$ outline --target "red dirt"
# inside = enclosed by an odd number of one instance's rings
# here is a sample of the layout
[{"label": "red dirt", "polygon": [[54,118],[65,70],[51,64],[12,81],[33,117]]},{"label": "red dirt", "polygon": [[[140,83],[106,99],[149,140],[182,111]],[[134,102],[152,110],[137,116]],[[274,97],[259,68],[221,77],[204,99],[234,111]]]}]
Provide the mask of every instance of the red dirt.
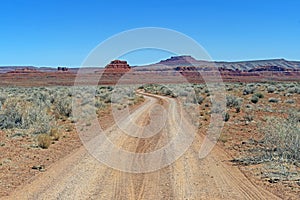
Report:
[{"label": "red dirt", "polygon": [[[207,72],[179,71],[136,71],[132,69],[129,72],[128,69],[120,70],[99,70],[95,69],[83,69],[80,76],[84,78],[85,81],[81,83],[86,85],[93,84],[95,79],[96,80],[100,79],[98,83],[99,85],[104,84],[108,85],[117,83],[120,78],[126,74],[126,77],[123,83],[149,83],[153,82],[153,77],[155,77],[155,83],[180,83],[180,76],[184,76],[190,83],[203,83],[202,75],[207,76],[208,80],[212,81],[216,80],[215,74],[211,72]],[[70,86],[74,85],[77,74],[73,72],[37,72],[25,71],[27,72],[7,73],[0,74],[0,80],[1,78],[0,86],[54,86],[61,85]],[[241,72],[221,71],[221,75],[224,82],[259,82],[282,81],[300,81],[300,72]]]}]

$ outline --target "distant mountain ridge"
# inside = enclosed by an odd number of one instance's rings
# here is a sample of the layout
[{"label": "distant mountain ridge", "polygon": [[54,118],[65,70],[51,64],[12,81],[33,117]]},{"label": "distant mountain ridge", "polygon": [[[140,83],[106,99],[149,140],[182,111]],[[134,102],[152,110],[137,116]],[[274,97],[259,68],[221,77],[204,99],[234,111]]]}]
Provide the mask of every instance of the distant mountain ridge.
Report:
[{"label": "distant mountain ridge", "polygon": [[201,67],[216,66],[216,67],[230,70],[234,70],[247,71],[252,70],[256,68],[270,67],[275,69],[276,67],[280,68],[284,68],[290,70],[299,70],[300,68],[300,61],[288,61],[284,59],[274,59],[264,60],[242,61],[231,62],[219,61],[209,61],[197,60],[190,56],[174,56],[170,58],[165,60],[161,60],[161,61],[155,64],[140,66],[138,67],[164,68],[171,68],[183,66],[190,66]]},{"label": "distant mountain ridge", "polygon": [[[173,70],[179,67],[183,69],[189,70],[193,69],[190,67],[195,67],[198,69],[202,69],[209,68],[213,66],[217,67],[222,70],[237,71],[253,72],[266,71],[300,71],[300,61],[290,61],[283,59],[256,60],[250,61],[239,61],[233,62],[217,61],[213,61],[197,60],[191,56],[187,55],[183,55],[181,56],[173,56],[165,60],[161,60],[160,62],[153,64],[141,66],[136,66],[132,67],[132,70],[139,71],[164,71]],[[57,72],[57,68],[47,67],[23,66],[2,66],[0,69],[0,73],[5,73],[26,68],[28,69],[37,70],[40,72]],[[92,72],[99,69],[99,67],[89,67],[84,69]],[[69,71],[75,73],[80,69],[78,68],[71,68],[70,66]],[[104,69],[103,67],[99,70]]]}]

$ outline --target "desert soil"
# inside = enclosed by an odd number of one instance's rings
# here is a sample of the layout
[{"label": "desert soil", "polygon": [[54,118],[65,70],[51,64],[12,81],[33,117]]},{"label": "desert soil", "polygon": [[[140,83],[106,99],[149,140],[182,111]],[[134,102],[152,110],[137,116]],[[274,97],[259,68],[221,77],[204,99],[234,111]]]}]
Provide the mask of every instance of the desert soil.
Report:
[{"label": "desert soil", "polygon": [[[279,199],[278,197],[265,189],[254,184],[235,166],[230,162],[232,158],[225,153],[220,147],[216,146],[210,154],[204,159],[199,159],[199,150],[204,138],[202,134],[196,134],[195,138],[192,144],[184,154],[172,164],[154,172],[144,173],[132,173],[124,172],[114,169],[103,164],[96,159],[82,146],[78,150],[55,163],[46,171],[38,175],[33,181],[26,185],[19,188],[4,199],[152,199],[245,199]],[[104,133],[109,137],[116,146],[131,152],[140,153],[147,153],[163,147],[173,136],[172,127],[176,126],[176,120],[180,114],[180,106],[176,100],[171,98],[154,96],[146,96],[147,100],[140,108],[135,110],[131,115],[136,124],[145,125],[149,124],[149,111],[156,106],[164,106],[172,116],[168,117],[165,127],[156,135],[149,138],[142,138],[132,137],[125,134],[120,130],[118,126],[113,126]],[[97,137],[91,141],[91,145],[96,145],[99,151],[104,151],[111,144],[101,141],[97,141]],[[163,163],[167,158],[163,156],[157,159],[156,163]],[[121,161],[119,165],[134,166],[134,163],[123,163]],[[129,119],[125,117],[124,121],[125,125]],[[128,122],[128,127],[132,124]]]}]

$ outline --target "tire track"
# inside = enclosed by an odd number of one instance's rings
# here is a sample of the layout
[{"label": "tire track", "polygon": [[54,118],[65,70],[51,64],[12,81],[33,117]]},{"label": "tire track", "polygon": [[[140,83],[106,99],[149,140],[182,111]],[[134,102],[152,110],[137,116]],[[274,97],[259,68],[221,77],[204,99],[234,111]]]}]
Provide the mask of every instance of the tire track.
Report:
[{"label": "tire track", "polygon": [[[135,174],[118,171],[100,163],[94,158],[82,147],[76,152],[55,164],[48,170],[39,176],[31,183],[18,191],[7,199],[123,199],[135,200],[150,199],[233,199],[280,199],[262,188],[259,188],[249,181],[238,168],[231,165],[226,162],[229,159],[222,149],[216,146],[210,154],[205,158],[200,161],[198,154],[204,136],[200,135],[196,135],[195,140],[190,148],[178,159],[174,163],[155,172]],[[123,123],[127,130],[132,131],[141,131],[140,133],[135,132],[136,135],[141,134],[146,130],[136,129],[129,123],[133,121],[138,124],[144,125],[148,124],[149,111],[157,104],[162,105],[168,110],[168,120],[165,127],[156,135],[149,138],[137,138],[127,135],[115,125],[106,132],[107,136],[113,143],[117,147],[128,151],[142,154],[156,150],[167,143],[173,137],[177,134],[183,134],[178,129],[178,125],[181,121],[185,131],[188,135],[193,130],[186,116],[181,113],[181,108],[176,100],[166,97],[161,97],[157,95],[147,95],[149,101],[133,112],[131,118]],[[97,150],[102,151],[112,144],[107,141],[98,141],[96,138],[88,143]],[[147,165],[146,161],[141,157],[137,156],[136,158],[123,163],[121,161],[119,165],[131,165],[132,169],[138,162],[142,165]],[[171,158],[166,153],[156,160],[158,163],[162,163]],[[173,145],[174,151],[179,147]]]}]

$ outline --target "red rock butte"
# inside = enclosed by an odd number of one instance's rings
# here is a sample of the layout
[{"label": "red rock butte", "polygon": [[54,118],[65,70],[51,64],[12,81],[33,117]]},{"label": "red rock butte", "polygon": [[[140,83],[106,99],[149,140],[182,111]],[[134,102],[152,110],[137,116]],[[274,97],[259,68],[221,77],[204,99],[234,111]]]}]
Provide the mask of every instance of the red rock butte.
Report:
[{"label": "red rock butte", "polygon": [[111,64],[109,64],[105,67],[105,71],[114,72],[120,72],[129,71],[131,68],[127,62],[128,61],[114,60],[109,63]]}]

